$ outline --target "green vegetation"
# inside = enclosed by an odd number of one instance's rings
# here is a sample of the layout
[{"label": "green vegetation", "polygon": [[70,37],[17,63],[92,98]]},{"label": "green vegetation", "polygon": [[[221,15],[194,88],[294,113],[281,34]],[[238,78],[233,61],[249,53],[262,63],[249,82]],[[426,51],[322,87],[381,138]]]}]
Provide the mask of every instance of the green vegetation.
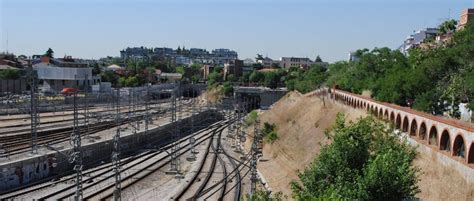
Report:
[{"label": "green vegetation", "polygon": [[[403,106],[410,106],[416,109],[433,114],[442,114],[447,111],[452,117],[459,117],[459,112],[457,106],[462,102],[469,103],[469,109],[474,110],[474,70],[473,66],[474,58],[474,24],[470,23],[461,31],[457,31],[453,36],[452,40],[440,45],[433,44],[434,48],[418,48],[410,51],[408,57],[396,50],[391,50],[387,48],[376,48],[370,51],[368,49],[358,50],[355,55],[360,59],[355,62],[341,62],[330,65],[327,86],[337,85],[341,89],[360,94],[364,90],[370,90],[373,97],[377,100],[393,103]],[[454,22],[448,21],[439,26],[444,27],[439,34],[453,30]]]},{"label": "green vegetation", "polygon": [[244,121],[246,126],[250,126],[251,125],[257,120],[258,116],[258,114],[256,110],[254,110],[250,112],[246,117]]},{"label": "green vegetation", "polygon": [[273,123],[271,123],[265,122],[262,130],[262,134],[264,138],[265,138],[267,142],[272,144],[279,138],[277,133],[275,129],[276,129],[276,125]]},{"label": "green vegetation", "polygon": [[4,70],[0,70],[0,79],[19,79],[20,77],[20,71],[15,69],[6,69]]},{"label": "green vegetation", "polygon": [[319,65],[312,65],[309,70],[295,69],[290,69],[290,72],[288,74],[288,78],[286,82],[286,87],[290,90],[296,90],[302,93],[306,93],[311,91],[321,86],[322,83],[326,80],[327,76],[327,71],[325,66]]},{"label": "green vegetation", "polygon": [[375,121],[372,117],[363,118],[354,123],[346,124],[343,114],[338,114],[336,122],[331,133],[326,134],[332,140],[331,144],[323,145],[320,154],[311,165],[299,174],[300,181],[291,183],[294,199],[299,200],[388,200],[399,200],[413,196],[420,191],[417,186],[419,170],[411,165],[416,156],[415,149],[392,134],[390,130],[386,130],[384,125]]},{"label": "green vegetation", "polygon": [[246,199],[244,200],[251,201],[282,201],[283,199],[282,193],[280,192],[278,192],[273,194],[272,195],[270,191],[257,190],[252,196],[248,195],[246,195]]}]

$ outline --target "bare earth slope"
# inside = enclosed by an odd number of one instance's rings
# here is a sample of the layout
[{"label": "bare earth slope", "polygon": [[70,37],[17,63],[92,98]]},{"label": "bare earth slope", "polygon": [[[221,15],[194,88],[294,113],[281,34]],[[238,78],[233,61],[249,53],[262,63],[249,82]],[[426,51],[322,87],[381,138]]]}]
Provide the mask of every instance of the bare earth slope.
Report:
[{"label": "bare earth slope", "polygon": [[258,169],[264,176],[273,191],[279,191],[291,198],[291,191],[289,188],[290,181],[297,180],[297,170],[302,170],[311,163],[320,150],[320,143],[326,143],[326,138],[324,132],[332,126],[338,112],[345,113],[348,120],[354,120],[365,114],[360,111],[350,112],[351,108],[339,104],[335,104],[331,101],[325,100],[326,106],[324,107],[321,99],[305,97],[300,94],[295,92],[291,92],[274,105],[272,109],[264,112],[259,115],[261,123],[268,122],[275,123],[277,126],[278,140],[272,144],[265,144],[263,150],[263,162],[258,164]]},{"label": "bare earth slope", "polygon": [[[325,101],[325,108],[320,98],[311,97],[307,97],[295,92],[291,92],[274,105],[271,110],[265,111],[259,114],[261,125],[265,122],[276,123],[279,139],[272,144],[265,143],[263,150],[263,159],[258,165],[258,169],[263,175],[272,191],[276,192],[280,191],[291,199],[291,190],[288,184],[293,180],[298,180],[297,171],[302,170],[312,162],[319,153],[320,149],[320,144],[327,142],[324,131],[332,126],[336,118],[336,114],[340,112],[344,113],[348,121],[353,121],[362,116],[366,116],[365,112],[328,100]],[[425,200],[474,200],[474,184],[467,184],[465,180],[451,168],[438,163],[435,158],[424,154],[419,154],[419,157],[415,160],[414,164],[422,169],[423,173],[420,178],[419,186],[422,192],[416,196]],[[249,141],[246,148],[250,146]]]}]

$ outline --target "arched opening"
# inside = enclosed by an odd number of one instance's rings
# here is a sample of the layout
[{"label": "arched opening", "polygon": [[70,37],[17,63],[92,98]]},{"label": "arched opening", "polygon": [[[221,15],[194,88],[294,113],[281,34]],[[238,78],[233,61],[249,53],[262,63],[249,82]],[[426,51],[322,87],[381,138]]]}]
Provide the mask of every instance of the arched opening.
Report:
[{"label": "arched opening", "polygon": [[403,122],[402,131],[404,132],[408,132],[409,121],[407,116],[405,116]]},{"label": "arched opening", "polygon": [[396,129],[400,129],[401,125],[401,117],[399,113],[396,118],[395,127]]},{"label": "arched opening", "polygon": [[419,133],[418,135],[420,139],[425,140],[426,136],[426,130],[427,132],[426,125],[423,121],[420,126]]},{"label": "arched opening", "polygon": [[438,144],[438,138],[437,136],[438,132],[436,127],[434,126],[432,126],[430,130],[429,135],[428,144],[437,146]]},{"label": "arched opening", "polygon": [[388,110],[386,109],[384,113],[384,119],[388,120],[389,119]]},{"label": "arched opening", "polygon": [[454,141],[453,148],[453,154],[454,156],[458,156],[465,159],[466,149],[463,137],[459,134],[458,134],[455,139]]},{"label": "arched opening", "polygon": [[416,136],[417,132],[417,128],[418,130],[417,126],[418,126],[416,121],[417,120],[413,119],[410,125],[410,136]]},{"label": "arched opening", "polygon": [[393,122],[395,121],[395,115],[393,111],[392,111],[390,115],[390,121]]},{"label": "arched opening", "polygon": [[381,108],[380,107],[378,117],[381,119],[383,119],[383,109]]},{"label": "arched opening", "polygon": [[474,164],[474,142],[472,142],[470,146],[468,156],[468,161],[466,161],[470,164]]},{"label": "arched opening", "polygon": [[450,139],[449,132],[446,130],[444,130],[441,135],[440,144],[440,150],[443,150],[450,151]]}]

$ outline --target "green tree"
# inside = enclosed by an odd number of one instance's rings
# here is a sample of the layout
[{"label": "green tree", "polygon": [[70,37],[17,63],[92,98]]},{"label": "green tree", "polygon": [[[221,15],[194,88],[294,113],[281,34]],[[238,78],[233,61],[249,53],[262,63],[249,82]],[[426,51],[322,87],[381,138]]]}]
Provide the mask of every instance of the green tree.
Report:
[{"label": "green tree", "polygon": [[265,78],[265,75],[262,73],[258,71],[254,70],[250,75],[249,77],[249,81],[254,83],[258,83],[262,82]]},{"label": "green tree", "polygon": [[319,55],[318,55],[315,60],[315,62],[323,62]]},{"label": "green tree", "polygon": [[6,69],[4,70],[0,70],[0,79],[19,79],[20,77],[20,71],[15,69]]},{"label": "green tree", "polygon": [[441,34],[452,33],[456,31],[457,23],[457,21],[453,19],[445,21],[443,23],[439,25],[439,31]]},{"label": "green tree", "polygon": [[45,56],[47,56],[51,58],[55,58],[53,57],[54,55],[54,51],[50,48],[49,47],[45,54]]},{"label": "green tree", "polygon": [[346,125],[343,114],[338,114],[336,123],[333,127],[333,132],[327,134],[333,142],[323,146],[320,154],[311,165],[299,174],[300,182],[292,182],[291,185],[295,200],[317,200],[333,198],[355,200],[398,200],[413,196],[420,191],[417,186],[419,170],[411,165],[416,156],[415,149],[392,134],[390,130],[386,130],[384,125],[375,121],[372,117],[363,118],[354,123]]}]

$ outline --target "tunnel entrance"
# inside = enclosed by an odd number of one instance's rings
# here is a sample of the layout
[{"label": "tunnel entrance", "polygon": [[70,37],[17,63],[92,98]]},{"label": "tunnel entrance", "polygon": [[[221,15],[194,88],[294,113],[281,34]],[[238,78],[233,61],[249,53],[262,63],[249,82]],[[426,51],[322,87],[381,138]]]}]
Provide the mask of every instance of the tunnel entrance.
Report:
[{"label": "tunnel entrance", "polygon": [[259,109],[261,104],[261,99],[259,95],[251,94],[240,94],[240,98],[238,99],[242,104],[243,108],[247,111],[251,111],[255,109]]}]

